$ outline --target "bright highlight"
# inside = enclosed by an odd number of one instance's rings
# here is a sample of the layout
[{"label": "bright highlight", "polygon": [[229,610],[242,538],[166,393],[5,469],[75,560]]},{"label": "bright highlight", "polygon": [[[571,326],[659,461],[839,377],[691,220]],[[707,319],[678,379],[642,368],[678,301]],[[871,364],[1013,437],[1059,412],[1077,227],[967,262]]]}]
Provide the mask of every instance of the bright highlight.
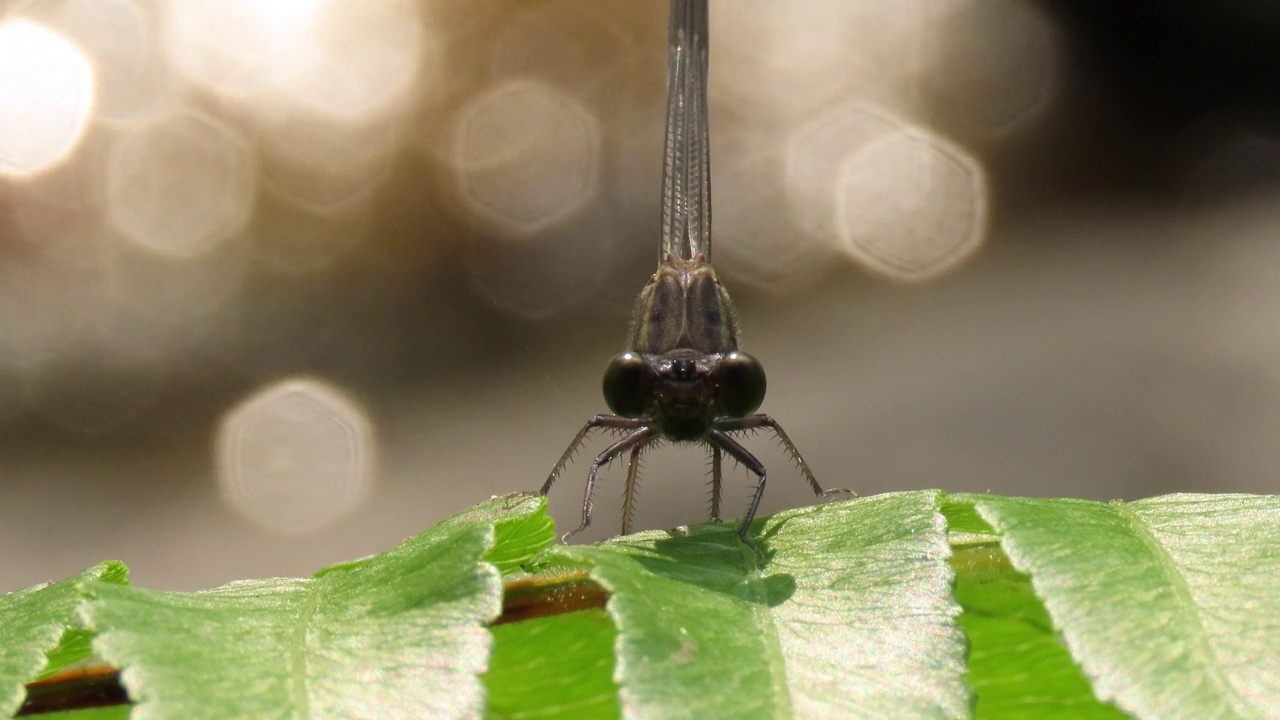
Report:
[{"label": "bright highlight", "polygon": [[422,27],[413,4],[405,0],[389,0],[367,3],[341,3],[324,0],[174,0],[169,6],[165,34],[166,51],[177,70],[188,79],[230,99],[241,102],[254,113],[265,116],[298,109],[318,117],[349,123],[367,122],[388,115],[414,88],[424,43]]},{"label": "bright highlight", "polygon": [[33,21],[18,19],[0,24],[0,176],[24,177],[38,174],[58,164],[69,156],[83,136],[91,116],[95,98],[95,69],[87,56],[75,45],[62,36]]}]

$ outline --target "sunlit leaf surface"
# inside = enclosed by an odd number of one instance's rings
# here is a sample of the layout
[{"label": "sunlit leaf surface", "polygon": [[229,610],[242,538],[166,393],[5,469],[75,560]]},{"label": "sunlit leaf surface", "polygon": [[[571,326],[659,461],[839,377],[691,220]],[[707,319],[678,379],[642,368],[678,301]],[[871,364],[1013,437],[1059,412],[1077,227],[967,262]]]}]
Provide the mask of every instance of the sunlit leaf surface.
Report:
[{"label": "sunlit leaf surface", "polygon": [[[954,718],[1005,719],[1280,718],[1280,497],[1182,495],[1119,503],[909,492],[812,507],[760,519],[752,530],[768,556],[763,562],[737,540],[731,522],[635,535],[588,547],[559,547],[543,554],[555,534],[540,497],[498,498],[449,520],[385,553],[327,568],[310,578],[243,581],[202,593],[163,593],[128,588],[123,566],[112,562],[62,582],[0,597],[0,690],[10,712],[22,703],[22,684],[87,656],[91,630],[96,653],[123,670],[122,681],[136,701],[133,718],[372,718],[429,717],[550,718]],[[131,710],[123,706],[48,715],[73,720],[120,720]]]},{"label": "sunlit leaf surface", "polygon": [[1126,503],[975,496],[977,511],[1000,533],[1004,550],[1015,568],[1030,575],[1030,582],[1098,695],[1139,718],[1200,720],[1206,718],[1280,718],[1280,547],[1280,498],[1236,495],[1173,495]]},{"label": "sunlit leaf surface", "polygon": [[502,590],[498,569],[479,560],[493,549],[495,535],[526,538],[530,534],[509,527],[495,534],[494,523],[546,526],[540,499],[497,499],[449,519],[384,554],[328,569],[313,578],[242,581],[201,593],[166,593],[92,584],[88,620],[100,634],[93,644],[99,654],[124,669],[123,682],[138,703],[134,718],[478,718],[484,709],[484,694],[479,675],[487,668],[492,636],[484,625],[500,613]]},{"label": "sunlit leaf surface", "polygon": [[965,643],[955,619],[960,610],[951,597],[952,572],[947,563],[949,551],[936,491],[885,495],[787,512],[760,520],[753,530],[771,557],[763,565],[737,540],[733,524],[697,526],[684,533],[649,532],[597,546],[563,550],[594,562],[593,576],[613,594],[608,606],[618,628],[617,669],[623,713],[627,718],[966,717],[970,703],[963,680]]}]

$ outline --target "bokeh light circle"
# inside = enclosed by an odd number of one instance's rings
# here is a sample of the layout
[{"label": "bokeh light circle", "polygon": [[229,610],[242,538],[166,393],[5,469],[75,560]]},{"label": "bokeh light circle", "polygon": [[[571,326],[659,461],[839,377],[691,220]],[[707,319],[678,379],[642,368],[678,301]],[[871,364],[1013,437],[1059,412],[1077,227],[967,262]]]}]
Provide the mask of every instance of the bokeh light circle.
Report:
[{"label": "bokeh light circle", "polygon": [[318,531],[354,509],[369,493],[373,479],[376,450],[371,422],[363,409],[333,386],[311,378],[292,378],[271,385],[243,401],[222,419],[217,440],[217,469],[223,497],[230,506],[259,525],[282,534],[301,534]]},{"label": "bokeh light circle", "polygon": [[841,168],[835,185],[837,230],[846,252],[862,266],[900,281],[926,281],[951,270],[978,250],[985,236],[989,198],[985,173],[975,158],[957,146],[920,128],[905,127],[888,133],[848,157]]},{"label": "bokeh light circle", "polygon": [[597,193],[602,138],[598,119],[576,98],[544,82],[522,78],[505,83],[471,102],[460,114],[453,156],[462,203],[480,218],[516,235],[531,235],[576,213]]},{"label": "bokeh light circle", "polygon": [[135,127],[125,134],[111,151],[106,172],[106,214],[113,226],[133,243],[160,254],[182,257],[196,256],[238,231],[247,221],[253,208],[256,186],[256,173],[248,145],[230,129],[205,115],[183,111]]},{"label": "bokeh light circle", "polygon": [[30,20],[17,19],[0,23],[0,176],[24,177],[39,174],[66,159],[82,139],[91,117],[95,99],[95,72],[92,63],[80,48],[58,33]]},{"label": "bokeh light circle", "polygon": [[[361,3],[327,2],[309,42],[302,49],[308,54],[297,63],[292,75],[282,78],[285,90],[301,106],[321,117],[354,124],[384,116],[404,100],[414,88],[425,40],[415,4],[409,0],[381,0]],[[275,4],[258,1],[257,6]]]},{"label": "bokeh light circle", "polygon": [[841,247],[838,225],[838,198],[836,189],[842,169],[849,158],[872,142],[888,133],[904,126],[902,121],[875,107],[854,103],[845,103],[828,109],[792,130],[786,140],[784,155],[782,185],[787,208],[804,234],[829,248]]},{"label": "bokeh light circle", "polygon": [[385,0],[363,3],[310,0],[173,0],[168,4],[163,39],[168,56],[178,72],[192,82],[239,103],[258,115],[298,111],[343,122],[358,123],[384,116],[414,89],[426,41],[416,4],[407,0]]},{"label": "bokeh light circle", "polygon": [[850,3],[845,0],[807,0],[803,3],[756,3],[745,13],[735,0],[726,0],[712,7],[716,27],[711,34],[713,75],[735,102],[781,115],[803,115],[848,92],[851,86],[863,79],[844,72],[832,72],[833,67],[847,67],[855,49],[866,42],[851,33],[849,27]]},{"label": "bokeh light circle", "polygon": [[810,234],[797,232],[797,220],[787,203],[789,190],[778,142],[773,136],[722,136],[720,140],[713,139],[713,197],[717,198],[713,232],[713,260],[735,284],[747,284],[778,296],[801,292],[810,287],[832,267],[832,247]]},{"label": "bokeh light circle", "polygon": [[306,54],[305,47],[306,37],[322,7],[324,0],[275,0],[268,2],[253,0],[169,0],[164,9],[163,42],[169,62],[186,80],[231,99],[249,100],[265,95],[277,78],[288,73]]}]

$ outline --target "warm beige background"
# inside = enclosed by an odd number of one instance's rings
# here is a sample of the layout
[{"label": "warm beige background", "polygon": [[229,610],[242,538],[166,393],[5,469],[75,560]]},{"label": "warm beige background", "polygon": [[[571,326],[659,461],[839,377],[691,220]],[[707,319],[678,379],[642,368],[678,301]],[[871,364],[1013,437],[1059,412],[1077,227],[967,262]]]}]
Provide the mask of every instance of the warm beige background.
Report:
[{"label": "warm beige background", "polygon": [[[164,76],[103,74],[98,114],[64,166],[33,179],[0,178],[0,592],[68,575],[105,558],[123,558],[146,587],[194,589],[244,577],[296,574],[381,549],[489,495],[536,488],[583,420],[603,409],[598,375],[623,338],[631,299],[652,268],[656,239],[665,2],[469,2],[465,12],[442,0],[403,5],[418,28],[410,78],[394,98],[339,123],[397,64],[357,54],[349,44],[401,26],[376,17],[340,43],[333,71],[354,73],[347,106],[316,106],[332,94],[281,96],[288,84],[242,93],[183,66],[162,42],[174,5],[122,0],[103,5],[138,20]],[[1274,209],[1280,143],[1243,105],[1167,106],[1177,84],[1133,96],[1123,61],[1100,54],[1088,27],[1063,21],[1050,3],[964,1],[764,3],[712,2],[716,244],[724,278],[739,305],[746,348],[766,362],[771,386],[765,409],[782,421],[822,480],[867,494],[912,488],[1125,499],[1175,491],[1277,493],[1280,455],[1280,216]],[[925,282],[896,282],[828,245],[838,223],[814,210],[860,198],[782,202],[787,145],[815,117],[845,118],[870,105],[950,143],[985,168],[989,226],[977,255]],[[282,534],[223,500],[215,455],[219,420],[255,391],[296,375],[322,379],[365,410],[377,463],[368,492],[309,535]],[[202,252],[159,256],[122,230],[114,195],[93,183],[133,129],[177,113],[209,119],[248,161],[247,218]],[[638,526],[667,527],[704,518],[706,466],[698,450],[662,448],[646,460]],[[770,440],[751,441],[772,471],[764,511],[810,502],[802,483]],[[943,243],[965,220],[926,206],[899,212],[885,238],[918,231]],[[552,512],[566,524],[576,519],[585,465],[579,461],[552,493]],[[604,483],[590,540],[617,531],[620,476],[616,467]],[[196,210],[178,204],[151,239],[175,243]],[[0,11],[29,15],[78,38],[57,12],[9,2]],[[747,475],[735,471],[727,514],[745,507]],[[318,489],[299,480],[297,506],[327,506]],[[481,139],[460,151],[457,132],[471,117]],[[835,163],[859,148],[823,140]],[[857,217],[909,195],[910,185]],[[100,54],[115,45],[96,34]]]}]

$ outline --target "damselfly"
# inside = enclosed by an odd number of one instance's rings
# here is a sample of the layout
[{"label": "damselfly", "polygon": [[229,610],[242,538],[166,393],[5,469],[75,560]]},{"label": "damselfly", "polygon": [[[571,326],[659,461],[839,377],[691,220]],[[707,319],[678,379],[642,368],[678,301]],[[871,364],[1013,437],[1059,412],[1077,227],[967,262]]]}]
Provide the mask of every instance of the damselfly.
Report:
[{"label": "damselfly", "polygon": [[670,6],[667,86],[668,94],[663,182],[662,240],[658,269],[637,298],[626,350],[609,360],[603,379],[604,397],[613,414],[597,414],[582,427],[551,472],[540,492],[545,495],[591,431],[604,428],[623,435],[596,457],[589,468],[580,527],[566,534],[566,538],[590,526],[594,492],[600,469],[617,457],[627,454],[622,531],[630,532],[640,455],[645,448],[660,440],[703,443],[710,449],[712,467],[711,518],[719,521],[722,459],[727,454],[757,476],[756,488],[737,535],[759,555],[761,551],[747,535],[765,489],[766,468],[731,434],[762,429],[775,433],[817,496],[850,492],[840,488],[825,492],[789,437],[771,416],[755,413],[765,397],[766,377],[760,361],[738,349],[738,328],[732,303],[710,263],[711,227],[709,140],[707,112],[708,40],[708,0],[672,0]]}]

